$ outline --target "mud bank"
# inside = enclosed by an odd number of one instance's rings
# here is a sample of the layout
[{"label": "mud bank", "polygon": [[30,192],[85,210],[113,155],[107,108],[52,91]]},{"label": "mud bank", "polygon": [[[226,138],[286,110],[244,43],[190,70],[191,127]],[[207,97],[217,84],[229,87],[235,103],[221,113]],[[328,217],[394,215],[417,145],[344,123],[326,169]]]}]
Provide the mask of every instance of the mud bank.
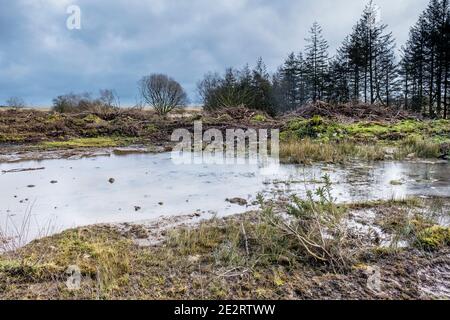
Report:
[{"label": "mud bank", "polygon": [[84,158],[90,158],[117,155],[144,154],[155,154],[169,151],[173,148],[171,143],[164,143],[166,144],[154,145],[132,145],[121,147],[86,147],[62,148],[47,150],[30,145],[24,146],[2,146],[0,153],[0,163],[11,163],[31,161],[56,160],[59,159],[76,160]]},{"label": "mud bank", "polygon": [[[449,273],[450,269],[450,241],[432,249],[417,246],[413,238],[404,246],[382,245],[373,230],[376,224],[383,233],[392,235],[401,228],[390,227],[403,225],[405,212],[411,218],[422,212],[424,218],[436,210],[436,199],[415,200],[399,202],[358,203],[352,206],[350,216],[373,216],[372,220],[359,220],[358,225],[369,226],[365,231],[352,225],[348,230],[352,237],[359,240],[358,251],[346,269],[334,270],[325,264],[313,260],[304,252],[281,241],[283,235],[271,234],[271,229],[261,218],[261,212],[257,211],[225,218],[201,221],[192,215],[136,224],[102,225],[65,231],[61,234],[35,241],[23,248],[4,255],[0,258],[0,297],[4,299],[14,298],[27,299],[383,299],[450,299]],[[67,289],[67,267],[75,264],[81,271],[80,286],[74,290]],[[440,214],[448,215],[448,199],[441,199]],[[387,211],[396,222],[384,223]],[[368,210],[374,211],[372,215],[357,214]],[[277,210],[281,214],[284,209],[280,205]]]}]

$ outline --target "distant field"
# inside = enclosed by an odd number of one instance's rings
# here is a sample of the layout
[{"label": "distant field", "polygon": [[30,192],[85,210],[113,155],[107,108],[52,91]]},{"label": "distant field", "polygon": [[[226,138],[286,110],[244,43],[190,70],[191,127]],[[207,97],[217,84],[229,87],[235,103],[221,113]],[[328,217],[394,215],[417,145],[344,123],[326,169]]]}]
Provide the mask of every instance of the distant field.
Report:
[{"label": "distant field", "polygon": [[[51,111],[52,107],[44,106],[34,106],[30,107],[23,108],[20,110],[35,110],[44,111],[46,112]],[[187,112],[194,111],[192,112],[199,111],[200,111],[204,108],[201,106],[188,106],[188,107],[181,109],[184,111],[189,111]],[[0,106],[0,111],[2,111],[11,110],[12,108],[4,106]],[[149,107],[145,107],[142,109],[147,110],[151,110],[154,108]],[[132,108],[129,106],[122,106],[121,108],[125,109],[128,108]]]}]

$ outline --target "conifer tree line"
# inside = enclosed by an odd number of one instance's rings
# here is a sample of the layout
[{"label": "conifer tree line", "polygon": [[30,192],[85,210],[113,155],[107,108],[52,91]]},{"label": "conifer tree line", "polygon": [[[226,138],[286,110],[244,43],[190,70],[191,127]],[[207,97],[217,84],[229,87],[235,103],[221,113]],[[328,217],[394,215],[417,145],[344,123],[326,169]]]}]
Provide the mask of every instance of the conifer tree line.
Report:
[{"label": "conifer tree line", "polygon": [[394,38],[387,25],[382,22],[378,7],[371,1],[367,4],[362,15],[336,52],[334,56],[330,56],[328,43],[319,24],[313,24],[306,39],[307,44],[303,52],[289,54],[287,58],[274,75],[270,76],[261,58],[257,62],[256,66],[252,71],[248,65],[240,70],[229,68],[224,75],[210,73],[198,84],[199,92],[206,109],[243,105],[250,108],[259,109],[273,114],[298,108],[306,104],[321,101],[333,104],[344,103],[361,103],[372,104],[374,108],[381,105],[408,109],[432,117],[448,118],[450,94],[450,0],[430,0],[429,4],[410,31],[409,39],[403,47],[397,48]]}]

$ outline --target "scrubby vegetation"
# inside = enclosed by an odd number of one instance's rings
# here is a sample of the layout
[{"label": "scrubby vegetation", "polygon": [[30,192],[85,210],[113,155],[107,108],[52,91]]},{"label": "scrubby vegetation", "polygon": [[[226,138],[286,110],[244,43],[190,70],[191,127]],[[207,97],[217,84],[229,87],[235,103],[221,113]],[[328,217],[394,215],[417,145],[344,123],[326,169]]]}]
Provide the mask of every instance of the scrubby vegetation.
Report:
[{"label": "scrubby vegetation", "polygon": [[104,89],[106,90],[100,90],[100,96],[97,98],[93,98],[91,94],[87,93],[77,94],[71,93],[59,96],[53,100],[53,106],[52,110],[61,113],[77,113],[86,112],[101,113],[105,114],[108,113],[113,112],[120,107],[120,101],[116,93],[112,90]]},{"label": "scrubby vegetation", "polygon": [[433,121],[405,120],[391,123],[387,122],[366,122],[340,123],[335,120],[325,119],[319,116],[315,116],[310,119],[296,118],[288,121],[281,133],[280,137],[282,141],[280,155],[286,162],[305,163],[310,161],[341,162],[350,159],[376,160],[403,159],[407,157],[428,158],[449,157],[450,131],[450,122],[446,120]]},{"label": "scrubby vegetation", "polygon": [[27,148],[37,145],[44,148],[114,147],[132,144],[149,145],[170,145],[170,136],[174,129],[185,128],[192,130],[194,121],[202,120],[204,130],[215,128],[222,130],[239,127],[252,128],[280,128],[280,154],[283,161],[293,163],[307,163],[321,161],[331,163],[341,163],[354,159],[373,161],[384,160],[426,158],[448,158],[450,149],[450,122],[446,120],[425,120],[409,119],[394,121],[360,121],[344,122],[336,119],[317,116],[306,118],[289,115],[274,118],[260,111],[241,108],[228,108],[206,112],[179,111],[168,117],[161,117],[151,110],[129,109],[109,109],[77,113],[65,113],[30,110],[9,110],[1,111],[0,124],[0,143],[17,145]]},{"label": "scrubby vegetation", "polygon": [[[102,299],[126,298],[153,299],[257,299],[378,298],[388,299],[405,298],[436,298],[432,290],[424,292],[417,280],[422,269],[443,260],[450,244],[448,228],[437,225],[433,218],[437,208],[442,209],[446,199],[411,199],[370,202],[338,206],[330,195],[331,183],[325,176],[323,186],[311,192],[303,199],[293,197],[289,203],[266,202],[260,196],[261,211],[227,218],[205,221],[196,226],[175,228],[168,231],[163,243],[149,247],[138,246],[133,240],[148,237],[145,226],[136,226],[128,230],[110,226],[97,226],[66,231],[58,235],[35,241],[21,249],[0,256],[0,298]],[[347,224],[353,213],[366,209],[376,210],[375,221],[392,239],[391,244],[382,246],[372,233],[361,234]],[[70,291],[66,285],[68,267],[76,265],[81,273],[81,288]],[[373,267],[384,268],[380,292],[367,286],[368,272]],[[394,244],[399,242],[398,233],[410,240],[408,246],[400,247]],[[408,273],[403,271],[408,265]]]},{"label": "scrubby vegetation", "polygon": [[72,139],[64,141],[53,141],[43,142],[40,146],[47,148],[65,148],[69,149],[78,148],[91,148],[95,147],[100,148],[115,147],[129,144],[132,140],[124,138],[95,137],[97,138],[86,138]]}]

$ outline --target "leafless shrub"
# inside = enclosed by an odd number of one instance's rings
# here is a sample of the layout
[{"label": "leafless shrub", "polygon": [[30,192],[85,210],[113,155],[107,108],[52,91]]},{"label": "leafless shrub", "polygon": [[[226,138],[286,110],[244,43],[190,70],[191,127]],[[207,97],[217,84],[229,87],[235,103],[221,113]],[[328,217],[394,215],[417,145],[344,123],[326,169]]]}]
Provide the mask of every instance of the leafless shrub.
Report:
[{"label": "leafless shrub", "polygon": [[51,220],[42,225],[32,214],[34,203],[32,205],[28,206],[23,215],[22,219],[18,222],[13,219],[10,215],[5,216],[0,223],[0,253],[13,252],[27,244],[31,237],[30,232],[33,228],[35,233],[34,236],[39,238],[48,236],[55,230],[54,226]]},{"label": "leafless shrub", "polygon": [[163,74],[152,74],[152,75],[144,77],[140,80],[139,85],[140,90],[143,100],[155,109],[158,114],[162,116],[166,115],[174,109],[178,107],[184,107],[187,103],[187,96],[180,84],[173,79]]},{"label": "leafless shrub", "polygon": [[77,94],[71,93],[59,96],[53,100],[53,106],[52,110],[61,113],[75,113],[88,112],[96,114],[106,119],[117,114],[120,106],[120,100],[117,94],[112,90],[107,89],[103,90],[100,90],[100,98],[93,98],[90,93],[85,93]]},{"label": "leafless shrub", "polygon": [[120,99],[116,92],[114,90],[106,89],[102,89],[104,90],[100,90],[100,96],[99,100],[103,103],[103,105],[115,108],[120,108]]},{"label": "leafless shrub", "polygon": [[6,101],[7,107],[15,109],[18,109],[25,108],[26,105],[23,99],[19,97],[11,97]]}]

